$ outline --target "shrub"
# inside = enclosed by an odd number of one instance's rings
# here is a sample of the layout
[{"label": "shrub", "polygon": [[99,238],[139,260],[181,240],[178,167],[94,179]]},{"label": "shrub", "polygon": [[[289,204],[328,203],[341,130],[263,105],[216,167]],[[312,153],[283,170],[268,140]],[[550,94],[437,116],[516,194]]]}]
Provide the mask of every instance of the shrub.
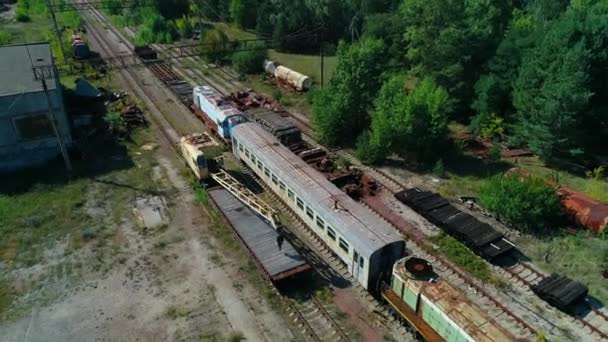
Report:
[{"label": "shrub", "polygon": [[235,71],[242,75],[249,74],[258,73],[262,71],[262,65],[264,61],[267,57],[267,51],[262,49],[256,50],[245,51],[241,51],[237,52],[232,55],[232,65]]},{"label": "shrub", "polygon": [[552,187],[548,185],[540,178],[524,177],[518,174],[511,174],[507,175],[496,175],[480,186],[479,197],[480,204],[511,224],[517,229],[522,229],[529,232],[540,232],[559,223],[561,216],[560,198]]},{"label": "shrub", "polygon": [[181,17],[183,18],[176,19],[175,24],[175,25],[180,36],[184,38],[189,38],[192,36],[193,32],[193,26],[190,18],[185,16]]},{"label": "shrub", "polygon": [[497,144],[495,144],[490,148],[489,153],[489,158],[494,161],[497,161],[501,159],[501,149],[499,145]]},{"label": "shrub", "polygon": [[432,170],[432,174],[439,178],[444,178],[445,176],[445,169],[444,164],[442,159],[439,159],[435,164]]},{"label": "shrub", "polygon": [[206,58],[209,62],[217,62],[223,60],[226,56],[226,48],[229,42],[229,38],[224,32],[220,30],[214,29],[206,32],[203,41],[203,48],[201,52],[202,56]]},{"label": "shrub", "polygon": [[206,190],[201,185],[197,184],[193,187],[195,200],[198,204],[203,205],[207,204],[208,200],[208,194]]},{"label": "shrub", "polygon": [[114,135],[124,135],[127,131],[127,125],[123,118],[121,114],[117,112],[108,112],[103,118],[106,123],[108,127],[109,132]]},{"label": "shrub", "polygon": [[381,162],[386,156],[385,150],[380,149],[377,144],[372,144],[370,141],[370,135],[369,131],[366,131],[358,137],[356,147],[356,154],[358,159],[365,164],[377,164]]},{"label": "shrub", "polygon": [[17,9],[16,14],[16,20],[19,22],[29,22],[30,20],[30,18],[28,14],[21,10]]},{"label": "shrub", "polygon": [[452,237],[442,232],[439,235],[431,237],[431,241],[439,246],[440,252],[448,257],[453,262],[458,265],[478,279],[484,282],[498,283],[498,279],[494,278],[491,270],[483,260],[464,245]]},{"label": "shrub", "polygon": [[11,34],[9,32],[2,30],[0,30],[0,45],[6,45],[10,43],[12,38]]}]

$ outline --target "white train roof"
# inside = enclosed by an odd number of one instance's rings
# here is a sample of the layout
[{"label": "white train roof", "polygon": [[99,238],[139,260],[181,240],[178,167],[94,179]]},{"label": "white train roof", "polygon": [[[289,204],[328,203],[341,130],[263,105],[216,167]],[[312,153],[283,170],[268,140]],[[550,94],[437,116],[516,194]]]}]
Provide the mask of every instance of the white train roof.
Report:
[{"label": "white train roof", "polygon": [[241,114],[243,113],[233,106],[226,100],[215,90],[208,86],[196,86],[194,89],[195,94],[203,98],[212,106],[213,106],[215,111],[219,114],[222,122],[226,117],[237,114]]},{"label": "white train roof", "polygon": [[377,250],[388,244],[403,240],[393,229],[390,225],[381,219],[368,209],[357,203],[320,173],[278,142],[275,137],[256,124],[252,123],[244,123],[235,127],[233,131],[233,137],[246,147],[291,189],[317,213],[352,246],[362,255],[368,257]]}]

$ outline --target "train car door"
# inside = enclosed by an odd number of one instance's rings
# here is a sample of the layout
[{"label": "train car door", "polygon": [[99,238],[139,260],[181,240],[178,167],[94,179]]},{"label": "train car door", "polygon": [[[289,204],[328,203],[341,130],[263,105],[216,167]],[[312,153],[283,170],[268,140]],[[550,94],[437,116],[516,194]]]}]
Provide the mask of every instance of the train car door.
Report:
[{"label": "train car door", "polygon": [[359,258],[359,254],[357,251],[353,250],[353,253],[352,266],[351,272],[355,279],[358,279],[359,277],[359,261],[358,263]]}]

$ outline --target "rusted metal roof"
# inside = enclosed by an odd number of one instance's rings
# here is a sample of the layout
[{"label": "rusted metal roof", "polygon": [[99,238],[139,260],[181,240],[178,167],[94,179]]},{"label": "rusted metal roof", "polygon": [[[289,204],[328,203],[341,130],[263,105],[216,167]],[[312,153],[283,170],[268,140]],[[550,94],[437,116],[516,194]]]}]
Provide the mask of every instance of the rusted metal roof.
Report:
[{"label": "rusted metal roof", "polygon": [[244,123],[235,127],[233,131],[234,138],[251,150],[255,151],[258,158],[308,205],[324,218],[329,225],[338,232],[340,236],[347,237],[349,243],[366,258],[370,257],[373,253],[389,244],[403,241],[401,237],[395,232],[389,224],[355,201],[329,181],[326,177],[278,142],[272,135],[268,133],[259,125],[252,123]]},{"label": "rusted metal roof", "polygon": [[514,336],[485,313],[477,306],[466,298],[464,294],[442,279],[433,282],[410,279],[404,262],[399,262],[395,264],[393,274],[398,276],[405,286],[418,293],[422,298],[436,307],[450,320],[461,329],[475,341],[511,341],[517,338]]}]

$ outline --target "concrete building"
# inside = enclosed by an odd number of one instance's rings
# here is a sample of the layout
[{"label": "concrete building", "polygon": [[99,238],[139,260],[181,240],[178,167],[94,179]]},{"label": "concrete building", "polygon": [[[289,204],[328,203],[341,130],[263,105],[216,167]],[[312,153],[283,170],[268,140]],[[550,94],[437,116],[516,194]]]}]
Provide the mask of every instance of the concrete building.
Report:
[{"label": "concrete building", "polygon": [[[32,165],[41,164],[59,155],[60,149],[48,115],[48,103],[41,82],[35,78],[32,66],[46,66],[54,64],[50,47],[47,42],[29,44],[4,46],[0,46],[0,171],[9,171]],[[58,78],[47,79],[47,85],[49,92],[58,130],[68,146],[71,142],[70,126],[64,106],[62,92]]]}]

